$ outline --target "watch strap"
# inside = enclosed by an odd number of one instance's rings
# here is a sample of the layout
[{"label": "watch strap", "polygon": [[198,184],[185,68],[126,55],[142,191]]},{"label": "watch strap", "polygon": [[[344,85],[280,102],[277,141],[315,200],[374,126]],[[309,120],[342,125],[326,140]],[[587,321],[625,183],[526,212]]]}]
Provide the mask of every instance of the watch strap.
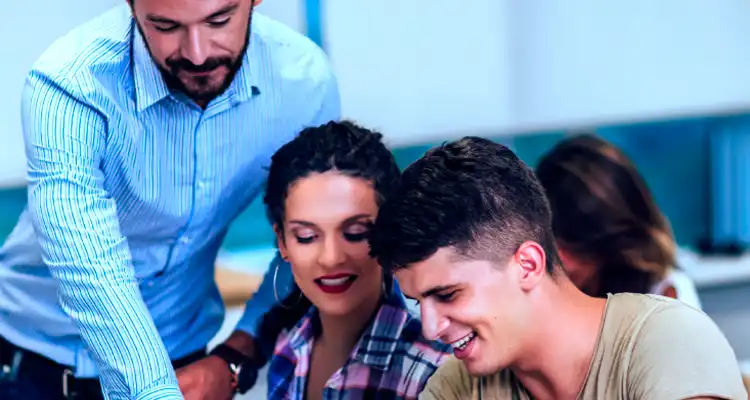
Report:
[{"label": "watch strap", "polygon": [[220,344],[213,349],[209,354],[217,356],[221,358],[230,364],[241,365],[245,363],[251,359],[241,352],[225,344]]},{"label": "watch strap", "polygon": [[239,388],[239,379],[241,370],[245,364],[248,364],[249,358],[239,351],[225,344],[220,344],[209,353],[209,356],[217,356],[226,362],[232,375],[232,390],[237,392]]}]

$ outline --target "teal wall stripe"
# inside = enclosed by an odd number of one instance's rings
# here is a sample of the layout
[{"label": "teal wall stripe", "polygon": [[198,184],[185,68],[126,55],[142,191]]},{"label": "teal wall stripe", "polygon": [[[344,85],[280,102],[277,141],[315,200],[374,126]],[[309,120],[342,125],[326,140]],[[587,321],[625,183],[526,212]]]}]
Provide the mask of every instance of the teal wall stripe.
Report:
[{"label": "teal wall stripe", "polygon": [[319,46],[325,50],[325,44],[323,34],[323,21],[322,2],[325,0],[304,0],[305,23],[307,36]]}]

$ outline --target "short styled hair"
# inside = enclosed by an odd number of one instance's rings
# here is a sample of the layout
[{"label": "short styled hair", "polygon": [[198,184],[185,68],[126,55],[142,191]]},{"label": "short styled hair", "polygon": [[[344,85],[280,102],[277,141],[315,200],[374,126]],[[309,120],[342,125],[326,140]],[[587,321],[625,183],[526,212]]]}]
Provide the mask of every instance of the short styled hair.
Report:
[{"label": "short styled hair", "polygon": [[371,237],[371,253],[386,270],[396,270],[427,259],[436,253],[440,248],[451,247],[462,257],[505,263],[525,241],[536,241],[546,250],[546,270],[552,274],[560,264],[559,257],[552,232],[550,207],[539,182],[530,168],[526,165],[507,147],[489,140],[477,137],[466,137],[432,149],[403,172],[398,192],[381,206]]}]

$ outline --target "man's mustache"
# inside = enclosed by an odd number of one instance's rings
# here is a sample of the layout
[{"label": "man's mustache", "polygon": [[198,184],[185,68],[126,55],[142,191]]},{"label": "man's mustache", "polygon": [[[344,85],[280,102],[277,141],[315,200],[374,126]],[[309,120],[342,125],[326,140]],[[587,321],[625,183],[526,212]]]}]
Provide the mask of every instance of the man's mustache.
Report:
[{"label": "man's mustache", "polygon": [[196,65],[187,59],[183,58],[178,59],[165,60],[168,67],[169,67],[173,74],[182,71],[198,73],[209,72],[222,66],[231,67],[233,61],[229,58],[210,58],[200,65]]}]

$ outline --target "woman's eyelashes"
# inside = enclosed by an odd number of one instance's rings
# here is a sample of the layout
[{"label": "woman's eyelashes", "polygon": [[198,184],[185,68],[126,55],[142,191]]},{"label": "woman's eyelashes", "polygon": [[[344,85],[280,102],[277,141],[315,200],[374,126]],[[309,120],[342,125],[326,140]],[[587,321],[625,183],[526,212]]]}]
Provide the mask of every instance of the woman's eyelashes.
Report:
[{"label": "woman's eyelashes", "polygon": [[311,229],[301,229],[294,232],[294,235],[298,243],[303,244],[307,244],[312,243],[316,236],[315,232]]},{"label": "woman's eyelashes", "polygon": [[372,227],[372,222],[359,222],[350,226],[344,231],[343,236],[347,241],[355,243],[364,241],[368,239],[369,237],[370,228]]},{"label": "woman's eyelashes", "polygon": [[365,240],[368,238],[367,233],[368,232],[353,233],[349,233],[345,232],[344,235],[345,239],[351,242],[360,242]]},{"label": "woman's eyelashes", "polygon": [[312,242],[314,239],[314,235],[308,236],[299,236],[295,235],[296,237],[297,242],[301,244],[307,244],[312,243]]},{"label": "woman's eyelashes", "polygon": [[[349,242],[356,243],[364,241],[368,239],[368,235],[369,231],[363,227],[354,227],[342,233],[345,240]],[[294,233],[295,238],[299,244],[309,244],[315,241],[318,235],[314,232],[310,231],[299,231]]]}]

